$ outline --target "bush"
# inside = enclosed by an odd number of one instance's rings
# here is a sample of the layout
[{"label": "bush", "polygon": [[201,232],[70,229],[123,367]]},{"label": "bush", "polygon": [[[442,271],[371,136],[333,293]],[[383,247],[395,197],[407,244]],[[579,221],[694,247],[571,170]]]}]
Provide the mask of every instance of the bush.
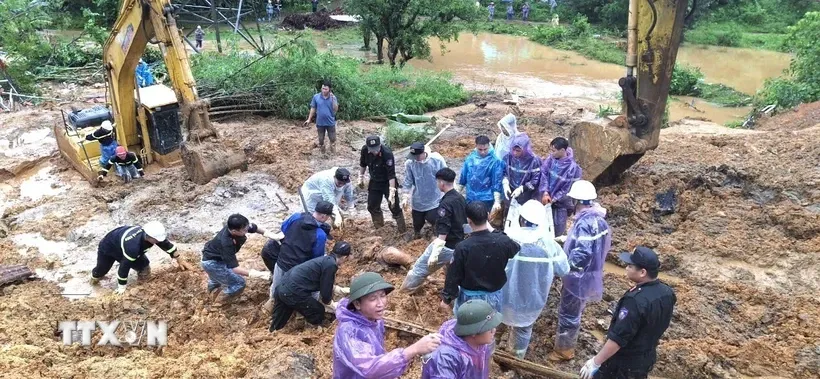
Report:
[{"label": "bush", "polygon": [[686,96],[696,96],[700,95],[699,82],[703,79],[703,75],[699,68],[686,66],[681,64],[676,64],[673,70],[670,86],[669,95]]},{"label": "bush", "polygon": [[276,116],[293,119],[302,119],[308,114],[310,98],[317,92],[317,82],[324,79],[332,80],[333,90],[340,103],[338,118],[348,120],[387,115],[400,112],[416,114],[463,103],[468,97],[461,85],[452,83],[449,75],[409,70],[400,71],[381,66],[362,67],[358,60],[326,53],[318,53],[312,44],[306,42],[299,45],[283,48],[280,54],[270,56],[250,66],[237,75],[233,75],[257,58],[243,53],[233,53],[222,56],[212,53],[194,55],[192,68],[203,97],[224,96],[243,94],[256,97],[253,101]]},{"label": "bush", "polygon": [[564,41],[566,35],[567,35],[565,27],[538,26],[535,29],[531,38],[532,41],[542,44],[551,46],[560,43]]},{"label": "bush", "polygon": [[761,108],[771,104],[776,104],[778,108],[786,109],[794,107],[802,103],[814,101],[813,100],[807,85],[785,78],[780,77],[766,80],[762,89],[758,91],[754,99],[755,108]]}]

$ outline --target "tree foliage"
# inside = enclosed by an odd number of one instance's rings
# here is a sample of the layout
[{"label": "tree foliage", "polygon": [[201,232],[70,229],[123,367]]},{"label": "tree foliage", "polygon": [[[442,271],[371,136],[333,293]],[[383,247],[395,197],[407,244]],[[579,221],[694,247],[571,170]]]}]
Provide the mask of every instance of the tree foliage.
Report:
[{"label": "tree foliage", "polygon": [[451,21],[458,20],[473,21],[479,16],[479,9],[472,0],[451,0],[447,1],[431,0],[350,0],[346,7],[350,12],[361,15],[365,23],[365,34],[368,28],[376,37],[379,60],[383,61],[382,53],[383,41],[387,42],[386,50],[391,66],[403,67],[412,58],[429,58],[431,51],[428,39],[433,36],[443,42],[456,39],[460,30],[459,26]]}]

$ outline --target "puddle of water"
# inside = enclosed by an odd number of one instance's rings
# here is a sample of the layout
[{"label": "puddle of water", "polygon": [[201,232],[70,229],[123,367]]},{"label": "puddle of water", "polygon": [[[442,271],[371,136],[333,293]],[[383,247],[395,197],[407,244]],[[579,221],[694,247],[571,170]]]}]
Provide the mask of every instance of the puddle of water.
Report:
[{"label": "puddle of water", "polygon": [[57,195],[65,192],[68,187],[60,183],[57,177],[50,173],[51,169],[50,167],[44,167],[35,174],[21,183],[20,188],[21,197],[29,199],[33,201],[37,201],[44,197]]},{"label": "puddle of water", "polygon": [[683,45],[679,48],[677,62],[700,68],[705,77],[705,81],[721,83],[729,86],[747,94],[754,94],[763,84],[766,79],[781,75],[790,63],[791,55],[785,53],[763,50],[698,45]]},{"label": "puddle of water", "polygon": [[[625,271],[626,269],[608,261],[604,263],[604,272],[622,276],[626,277]],[[679,283],[681,279],[664,272],[659,272],[658,279],[670,284]]]}]

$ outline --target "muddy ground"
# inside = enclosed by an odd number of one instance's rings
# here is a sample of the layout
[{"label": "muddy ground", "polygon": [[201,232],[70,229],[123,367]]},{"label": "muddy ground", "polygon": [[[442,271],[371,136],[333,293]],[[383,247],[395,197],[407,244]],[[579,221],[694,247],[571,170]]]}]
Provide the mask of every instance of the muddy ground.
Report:
[{"label": "muddy ground", "polygon": [[[248,378],[328,378],[331,374],[333,323],[322,329],[305,329],[303,320],[294,320],[282,331],[271,335],[259,309],[269,291],[265,282],[251,280],[239,303],[226,309],[211,309],[204,295],[204,272],[179,272],[163,252],[151,251],[154,276],[142,284],[132,275],[127,294],[117,297],[111,294],[116,285],[113,271],[98,289],[86,284],[99,239],[114,226],[162,220],[187,261],[198,263],[202,245],[216,232],[229,214],[239,212],[271,230],[299,206],[294,190],[313,172],[338,165],[355,169],[364,136],[382,125],[369,122],[342,122],[339,127],[339,153],[333,158],[322,158],[313,142],[314,128],[303,128],[300,122],[253,117],[216,124],[224,137],[240,143],[252,162],[248,172],[235,172],[199,187],[186,179],[183,168],[150,167],[146,179],[126,187],[109,178],[103,188],[93,189],[57,155],[53,137],[45,130],[61,118],[53,109],[33,109],[0,116],[0,158],[2,218],[9,234],[0,240],[0,263],[29,265],[42,279],[0,288],[0,377],[97,378],[124,377]],[[607,305],[630,287],[613,253],[644,243],[661,253],[665,280],[676,290],[678,301],[673,321],[661,344],[654,375],[668,378],[820,377],[820,269],[820,129],[800,117],[800,110],[783,118],[784,122],[806,124],[801,127],[764,127],[765,131],[735,131],[690,120],[663,131],[660,148],[646,155],[617,185],[600,191],[614,234],[613,252],[605,279],[605,300],[587,306],[576,360],[557,367],[573,373],[600,347],[608,320]],[[477,133],[488,133],[495,139],[495,122],[510,110],[519,115],[522,128],[535,138],[535,151],[543,156],[552,137],[566,134],[573,123],[594,118],[595,105],[580,101],[530,99],[513,109],[488,96],[468,105],[436,112],[456,123],[433,144],[453,168],[459,168]],[[169,320],[169,343],[163,349],[63,346],[57,327],[59,321],[80,319]],[[376,270],[398,287],[407,270],[382,264],[372,256],[382,246],[394,245],[418,257],[428,241],[403,242],[396,234],[391,219],[383,230],[373,231],[360,192],[357,207],[340,236],[353,244],[355,258],[340,269],[337,282],[345,286],[358,271]],[[440,272],[415,296],[392,293],[389,316],[436,328],[449,316],[436,306],[443,276]],[[544,365],[556,330],[557,280],[548,307],[538,322],[527,358]],[[239,254],[241,265],[264,270],[259,254],[265,239],[253,235]],[[413,339],[388,331],[387,348],[407,345]],[[420,377],[421,365],[416,360],[404,377]],[[492,376],[514,375],[494,366]]]}]

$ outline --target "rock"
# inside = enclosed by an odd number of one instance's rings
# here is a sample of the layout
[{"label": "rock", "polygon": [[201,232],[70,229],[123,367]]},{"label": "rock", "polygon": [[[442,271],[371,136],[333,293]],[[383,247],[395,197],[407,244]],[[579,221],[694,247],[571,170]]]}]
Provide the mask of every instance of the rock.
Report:
[{"label": "rock", "polygon": [[677,205],[678,199],[675,188],[669,188],[666,192],[655,194],[655,205],[653,209],[653,214],[657,217],[668,215],[675,213]]}]

